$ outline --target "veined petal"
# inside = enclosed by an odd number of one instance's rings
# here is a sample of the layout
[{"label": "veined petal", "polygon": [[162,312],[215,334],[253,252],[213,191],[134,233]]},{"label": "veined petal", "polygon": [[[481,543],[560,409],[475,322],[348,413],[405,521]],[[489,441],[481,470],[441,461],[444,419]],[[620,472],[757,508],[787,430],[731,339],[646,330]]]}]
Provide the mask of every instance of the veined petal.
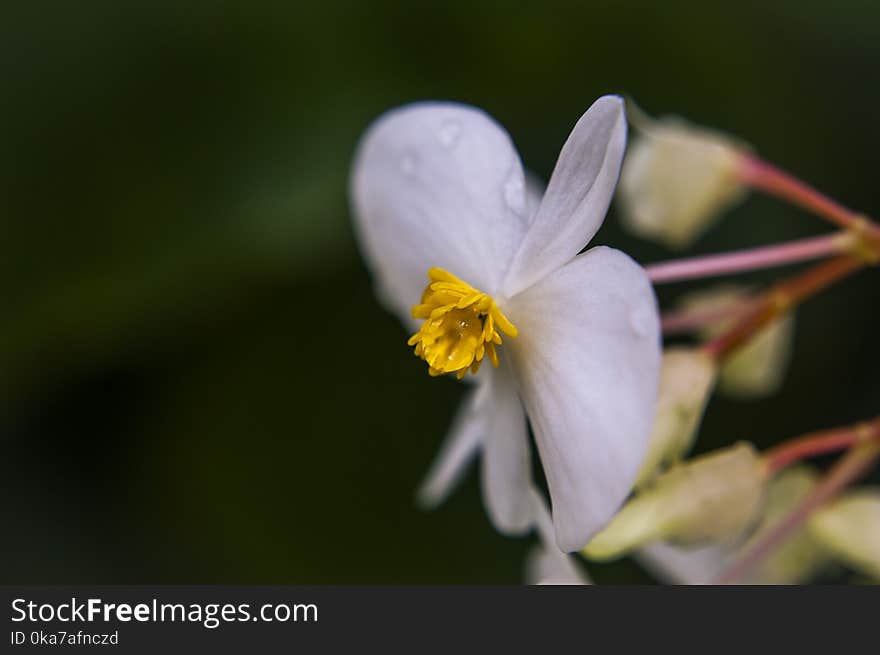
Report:
[{"label": "veined petal", "polygon": [[534,545],[526,561],[525,584],[534,585],[590,585],[591,581],[574,560],[574,557],[559,550],[555,543]]},{"label": "veined petal", "polygon": [[604,247],[593,248],[525,292],[509,300],[504,309],[519,328],[519,336],[508,345],[522,397],[530,419],[549,486],[557,543],[563,551],[577,550],[608,522],[630,491],[646,449],[654,416],[660,364],[660,335],[658,309],[650,283],[644,271],[624,253]]},{"label": "veined petal", "polygon": [[622,100],[615,96],[605,96],[598,99],[580,119],[563,147],[537,213],[523,241],[512,262],[503,286],[504,295],[513,296],[571,260],[590,240],[601,226],[615,190],[626,144],[626,122]]},{"label": "veined petal", "polygon": [[351,183],[351,195],[356,228],[366,260],[379,285],[379,295],[409,323],[410,307],[418,302],[426,282],[426,273],[431,266],[445,269],[483,292],[495,294],[527,227],[524,175],[520,160],[507,133],[483,111],[456,103],[422,102],[392,110],[377,120],[362,139],[356,154]]},{"label": "veined petal", "polygon": [[432,508],[442,503],[457,484],[485,438],[489,425],[492,408],[488,402],[490,395],[490,379],[482,379],[473,388],[459,410],[447,437],[418,492],[417,496],[419,504],[426,508]]},{"label": "veined petal", "polygon": [[533,522],[539,537],[540,543],[534,546],[527,559],[525,572],[526,584],[539,585],[588,585],[592,583],[588,576],[576,562],[574,557],[561,552],[555,542],[554,531],[551,518],[543,497],[536,490],[532,489]]},{"label": "veined petal", "polygon": [[534,515],[532,498],[531,461],[525,413],[508,367],[504,365],[492,378],[492,389],[489,403],[492,413],[484,447],[481,478],[484,503],[491,521],[499,532],[510,535],[524,534],[533,523]]}]

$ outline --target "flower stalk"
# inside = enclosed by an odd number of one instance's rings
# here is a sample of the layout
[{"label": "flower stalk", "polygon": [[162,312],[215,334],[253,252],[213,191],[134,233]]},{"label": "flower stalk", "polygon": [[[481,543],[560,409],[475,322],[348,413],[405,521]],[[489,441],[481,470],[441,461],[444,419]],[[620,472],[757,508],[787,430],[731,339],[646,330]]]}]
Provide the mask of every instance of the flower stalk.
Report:
[{"label": "flower stalk", "polygon": [[836,201],[823,194],[797,178],[750,153],[745,153],[741,156],[737,172],[741,181],[751,187],[805,209],[839,226],[871,237],[872,240],[880,241],[880,227],[870,221],[864,216],[847,208]]},{"label": "flower stalk", "polygon": [[804,300],[863,267],[866,262],[854,256],[842,255],[817,265],[798,275],[772,287],[758,298],[754,307],[743,316],[733,327],[703,346],[703,350],[708,354],[719,359],[730,353],[746,341],[756,332]]},{"label": "flower stalk", "polygon": [[785,442],[767,451],[764,456],[766,469],[769,475],[774,475],[783,469],[795,463],[805,459],[849,448],[858,444],[880,439],[880,416],[869,421],[843,427],[811,433]]},{"label": "flower stalk", "polygon": [[[487,515],[501,534],[522,535],[533,527],[531,446],[528,431],[530,422],[551,500],[555,549],[569,553],[582,548],[629,496],[652,427],[661,359],[660,327],[654,290],[642,268],[622,252],[602,246],[581,252],[601,226],[616,187],[627,139],[623,99],[604,95],[581,116],[564,144],[543,196],[528,182],[508,133],[482,110],[453,102],[418,102],[387,112],[369,127],[357,147],[350,180],[352,216],[381,299],[410,328],[414,318],[423,321],[409,342],[432,375],[451,373],[461,378],[485,359],[499,366],[475,378],[473,396],[454,425],[425,486],[421,502],[435,506],[455,484],[474,455],[479,454]],[[426,412],[423,421],[435,421],[435,413]]]},{"label": "flower stalk", "polygon": [[720,254],[673,260],[649,265],[644,268],[654,284],[674,282],[711,277],[720,275],[750,271],[796,263],[851,251],[859,241],[851,232],[839,232],[833,234],[814,237],[778,244]]}]

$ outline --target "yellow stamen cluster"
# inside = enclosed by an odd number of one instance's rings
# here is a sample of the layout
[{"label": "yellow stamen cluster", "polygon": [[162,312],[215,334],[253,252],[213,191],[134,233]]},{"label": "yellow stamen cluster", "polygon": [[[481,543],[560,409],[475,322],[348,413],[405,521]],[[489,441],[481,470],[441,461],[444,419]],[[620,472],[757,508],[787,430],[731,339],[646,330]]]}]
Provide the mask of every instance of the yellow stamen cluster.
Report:
[{"label": "yellow stamen cluster", "polygon": [[409,337],[408,344],[415,347],[415,354],[427,362],[431,377],[454,372],[459,379],[463,378],[469,369],[473,374],[477,372],[486,354],[494,366],[498,367],[499,362],[496,347],[503,344],[499,329],[512,338],[517,336],[517,329],[500,310],[490,296],[477,290],[443,269],[432,268],[427,272],[430,282],[423,292],[420,304],[413,306],[412,317],[426,320],[417,333]]}]

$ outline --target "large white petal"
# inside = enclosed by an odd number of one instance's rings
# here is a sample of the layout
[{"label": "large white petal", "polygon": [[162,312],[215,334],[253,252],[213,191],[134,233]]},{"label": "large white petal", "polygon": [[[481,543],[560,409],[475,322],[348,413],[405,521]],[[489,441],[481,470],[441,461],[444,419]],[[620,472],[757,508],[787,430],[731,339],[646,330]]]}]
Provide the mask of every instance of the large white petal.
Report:
[{"label": "large white petal", "polygon": [[592,583],[580,566],[574,561],[574,557],[560,551],[554,542],[547,544],[538,544],[534,546],[527,557],[525,571],[526,584],[533,585],[588,585]]},{"label": "large white petal", "polygon": [[502,364],[502,368],[492,377],[492,391],[489,400],[491,416],[483,451],[481,479],[484,503],[493,525],[503,534],[514,535],[524,534],[531,526],[534,519],[531,472],[531,457],[525,413],[508,366]]},{"label": "large white petal", "polygon": [[449,433],[418,492],[418,501],[424,508],[433,508],[443,502],[459,481],[467,467],[478,451],[488,431],[492,408],[490,403],[491,395],[490,391],[491,383],[490,379],[486,378],[476,384],[460,407]]},{"label": "large white petal", "polygon": [[614,193],[626,144],[626,122],[622,100],[615,96],[605,96],[598,99],[578,121],[562,149],[537,213],[511,265],[503,287],[503,295],[512,296],[527,288],[566,263],[582,250],[601,226]]},{"label": "large white petal", "polygon": [[575,585],[587,585],[592,583],[582,568],[575,563],[575,558],[560,551],[555,542],[553,525],[543,497],[534,488],[532,492],[533,510],[533,523],[538,533],[540,543],[533,548],[526,562],[526,584]]},{"label": "large white petal", "polygon": [[453,103],[424,102],[392,110],[377,120],[363,137],[356,154],[351,183],[351,195],[356,228],[365,257],[378,282],[380,295],[403,317],[409,317],[410,307],[419,302],[429,267],[443,268],[484,292],[495,294],[527,227],[525,187],[522,165],[507,133],[485,113],[474,108]]},{"label": "large white petal", "polygon": [[505,342],[504,349],[511,354],[521,394],[531,422],[550,490],[557,543],[564,552],[579,549],[610,519],[627,496],[646,451],[656,403],[660,361],[659,316],[653,291],[645,272],[624,253],[599,246],[587,252],[520,295],[509,300],[502,308],[519,329],[519,337]]}]

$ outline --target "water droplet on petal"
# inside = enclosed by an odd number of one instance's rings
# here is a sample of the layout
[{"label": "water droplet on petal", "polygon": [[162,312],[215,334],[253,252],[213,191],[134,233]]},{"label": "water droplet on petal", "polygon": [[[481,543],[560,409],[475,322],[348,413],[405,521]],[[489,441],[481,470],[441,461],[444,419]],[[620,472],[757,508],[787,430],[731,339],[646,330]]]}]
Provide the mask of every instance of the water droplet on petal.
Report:
[{"label": "water droplet on petal", "polygon": [[517,175],[512,175],[504,185],[504,199],[509,208],[516,213],[521,215],[524,211],[525,207],[525,191],[522,177]]},{"label": "water droplet on petal", "polygon": [[641,306],[630,311],[629,316],[629,325],[635,335],[643,338],[648,336],[652,331],[655,320],[652,312],[649,307]]},{"label": "water droplet on petal", "polygon": [[455,121],[448,121],[442,125],[437,134],[440,143],[448,148],[450,148],[455,145],[461,132],[461,127],[459,123]]},{"label": "water droplet on petal", "polygon": [[417,157],[412,153],[407,153],[400,159],[400,167],[403,173],[408,177],[414,177],[417,169]]}]

